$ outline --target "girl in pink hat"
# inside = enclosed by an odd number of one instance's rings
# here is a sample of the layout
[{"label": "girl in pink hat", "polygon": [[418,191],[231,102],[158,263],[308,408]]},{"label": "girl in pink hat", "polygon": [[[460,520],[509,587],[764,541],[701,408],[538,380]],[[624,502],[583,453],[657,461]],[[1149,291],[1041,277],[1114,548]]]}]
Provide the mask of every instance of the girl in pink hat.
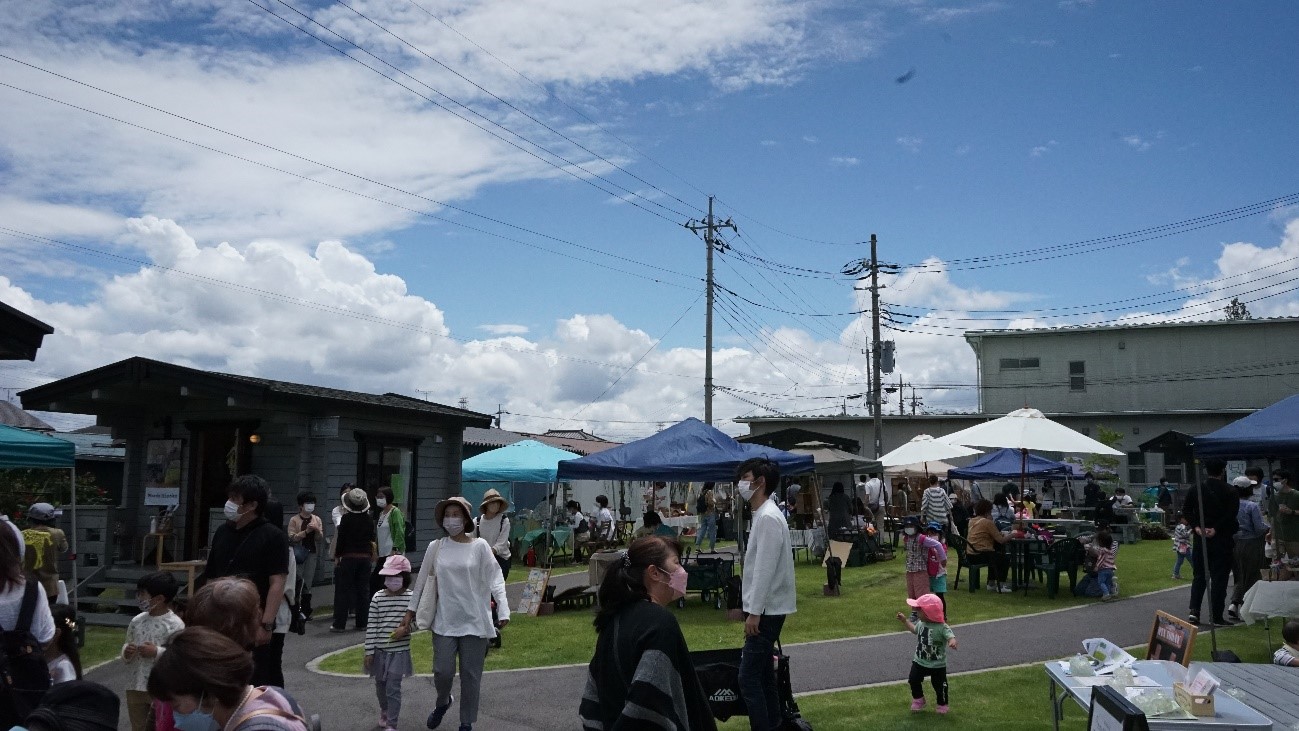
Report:
[{"label": "girl in pink hat", "polygon": [[395,731],[398,724],[401,707],[401,687],[403,678],[414,674],[410,651],[410,634],[399,635],[396,631],[400,625],[411,597],[411,564],[405,556],[396,554],[388,556],[378,574],[383,580],[384,588],[375,593],[371,601],[364,645],[364,669],[374,678],[380,710],[379,727],[385,731]]},{"label": "girl in pink hat", "polygon": [[950,627],[946,624],[942,599],[934,594],[928,593],[916,598],[907,600],[908,605],[916,609],[919,621],[913,622],[900,612],[896,616],[917,638],[917,647],[909,677],[913,700],[910,707],[913,712],[922,710],[926,703],[923,691],[923,679],[929,676],[936,694],[937,710],[938,714],[945,714],[949,711],[946,659],[946,649],[957,649],[957,641]]}]

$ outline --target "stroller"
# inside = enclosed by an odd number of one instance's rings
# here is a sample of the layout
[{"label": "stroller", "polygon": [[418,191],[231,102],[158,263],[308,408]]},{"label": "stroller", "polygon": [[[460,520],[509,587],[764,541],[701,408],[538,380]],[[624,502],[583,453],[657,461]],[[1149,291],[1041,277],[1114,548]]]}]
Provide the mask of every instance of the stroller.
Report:
[{"label": "stroller", "polygon": [[[742,649],[729,649],[697,651],[690,653],[696,672],[715,718],[723,722],[734,716],[747,715],[747,708],[741,695],[738,677]],[[802,718],[793,694],[789,658],[777,642],[776,671],[777,691],[784,721],[781,728],[786,731],[811,731],[811,726]]]}]

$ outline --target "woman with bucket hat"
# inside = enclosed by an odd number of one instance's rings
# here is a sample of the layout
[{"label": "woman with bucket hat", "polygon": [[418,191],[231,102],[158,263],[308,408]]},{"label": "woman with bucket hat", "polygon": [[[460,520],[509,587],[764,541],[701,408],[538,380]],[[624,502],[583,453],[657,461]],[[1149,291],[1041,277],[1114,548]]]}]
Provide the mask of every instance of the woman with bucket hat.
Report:
[{"label": "woman with bucket hat", "polygon": [[[434,682],[437,695],[435,708],[427,720],[427,728],[437,729],[452,704],[451,690],[458,658],[462,698],[459,711],[460,731],[471,731],[478,712],[481,677],[489,641],[509,622],[509,610],[501,568],[491,547],[485,539],[472,537],[466,532],[470,525],[471,506],[465,498],[457,496],[438,502],[434,512],[435,521],[445,530],[448,537],[432,541],[427,548],[404,618],[393,635],[394,639],[403,638],[414,628],[433,630]],[[494,623],[490,609],[491,599],[496,601],[501,616]]]},{"label": "woman with bucket hat", "polygon": [[510,521],[505,514],[509,507],[509,502],[494,489],[488,489],[480,504],[480,515],[475,521],[475,536],[488,542],[501,569],[503,578],[508,580],[511,563],[510,536]]},{"label": "woman with bucket hat", "polygon": [[331,632],[345,632],[349,611],[355,611],[355,628],[363,631],[367,625],[369,601],[369,579],[375,554],[375,525],[368,514],[370,504],[367,494],[359,488],[353,488],[343,495],[342,503],[343,511],[332,547],[335,566],[335,596],[334,615]]}]

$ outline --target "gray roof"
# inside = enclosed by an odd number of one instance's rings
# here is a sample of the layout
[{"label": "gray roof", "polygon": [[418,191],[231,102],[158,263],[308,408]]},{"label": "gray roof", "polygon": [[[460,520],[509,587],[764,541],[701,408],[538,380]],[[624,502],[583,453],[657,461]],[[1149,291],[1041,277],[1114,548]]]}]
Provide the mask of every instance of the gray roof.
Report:
[{"label": "gray roof", "polygon": [[1064,325],[1056,327],[1013,329],[1009,328],[982,330],[967,330],[964,335],[968,341],[988,337],[1011,337],[1023,335],[1032,335],[1141,329],[1199,327],[1231,327],[1262,326],[1276,324],[1291,324],[1299,322],[1299,317],[1275,317],[1273,318],[1251,318],[1239,320],[1230,320],[1226,319],[1166,322],[1096,325]]},{"label": "gray roof", "polygon": [[272,392],[288,395],[344,401],[369,405],[420,411],[463,418],[477,418],[490,420],[490,416],[396,393],[374,394],[247,376],[212,372],[212,375],[235,379],[263,387]]},{"label": "gray roof", "polygon": [[114,441],[111,437],[100,434],[91,434],[72,432],[56,432],[53,436],[73,443],[75,447],[75,453],[76,459],[98,461],[125,461],[125,445]]},{"label": "gray roof", "polygon": [[609,449],[620,444],[602,439],[583,431],[553,430],[541,435],[514,432],[495,428],[483,428],[465,427],[463,439],[465,445],[498,448],[524,440],[530,439],[585,456]]},{"label": "gray roof", "polygon": [[495,428],[465,427],[463,435],[463,443],[467,445],[495,447],[506,446],[528,438],[523,434]]},{"label": "gray roof", "polygon": [[44,421],[32,415],[15,404],[7,401],[0,401],[0,424],[6,425],[18,428],[37,431],[54,431],[53,427]]}]

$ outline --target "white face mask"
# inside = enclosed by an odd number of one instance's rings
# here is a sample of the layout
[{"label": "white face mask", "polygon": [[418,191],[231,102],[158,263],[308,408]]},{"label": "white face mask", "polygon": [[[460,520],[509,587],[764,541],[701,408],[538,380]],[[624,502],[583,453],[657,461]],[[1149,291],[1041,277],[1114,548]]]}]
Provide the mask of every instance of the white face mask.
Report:
[{"label": "white face mask", "polygon": [[909,536],[915,536],[918,531],[913,527],[904,528],[904,533]]},{"label": "white face mask", "polygon": [[376,499],[376,504],[378,508],[383,508],[387,506],[387,500],[381,496]]},{"label": "white face mask", "polygon": [[451,536],[455,536],[461,534],[464,529],[464,520],[459,517],[444,517],[442,524],[445,531]]},{"label": "white face mask", "polygon": [[394,592],[402,591],[404,581],[402,577],[398,576],[390,576],[385,578],[384,585],[387,590]]},{"label": "white face mask", "polygon": [[240,516],[240,511],[241,505],[237,504],[229,500],[224,504],[224,515],[227,520],[232,521],[236,521]]},{"label": "white face mask", "polygon": [[751,481],[742,480],[737,483],[737,490],[742,498],[747,501],[751,499],[755,491]]},{"label": "white face mask", "polygon": [[308,514],[314,513],[316,507],[315,503],[306,503],[303,507],[305,512]]}]

